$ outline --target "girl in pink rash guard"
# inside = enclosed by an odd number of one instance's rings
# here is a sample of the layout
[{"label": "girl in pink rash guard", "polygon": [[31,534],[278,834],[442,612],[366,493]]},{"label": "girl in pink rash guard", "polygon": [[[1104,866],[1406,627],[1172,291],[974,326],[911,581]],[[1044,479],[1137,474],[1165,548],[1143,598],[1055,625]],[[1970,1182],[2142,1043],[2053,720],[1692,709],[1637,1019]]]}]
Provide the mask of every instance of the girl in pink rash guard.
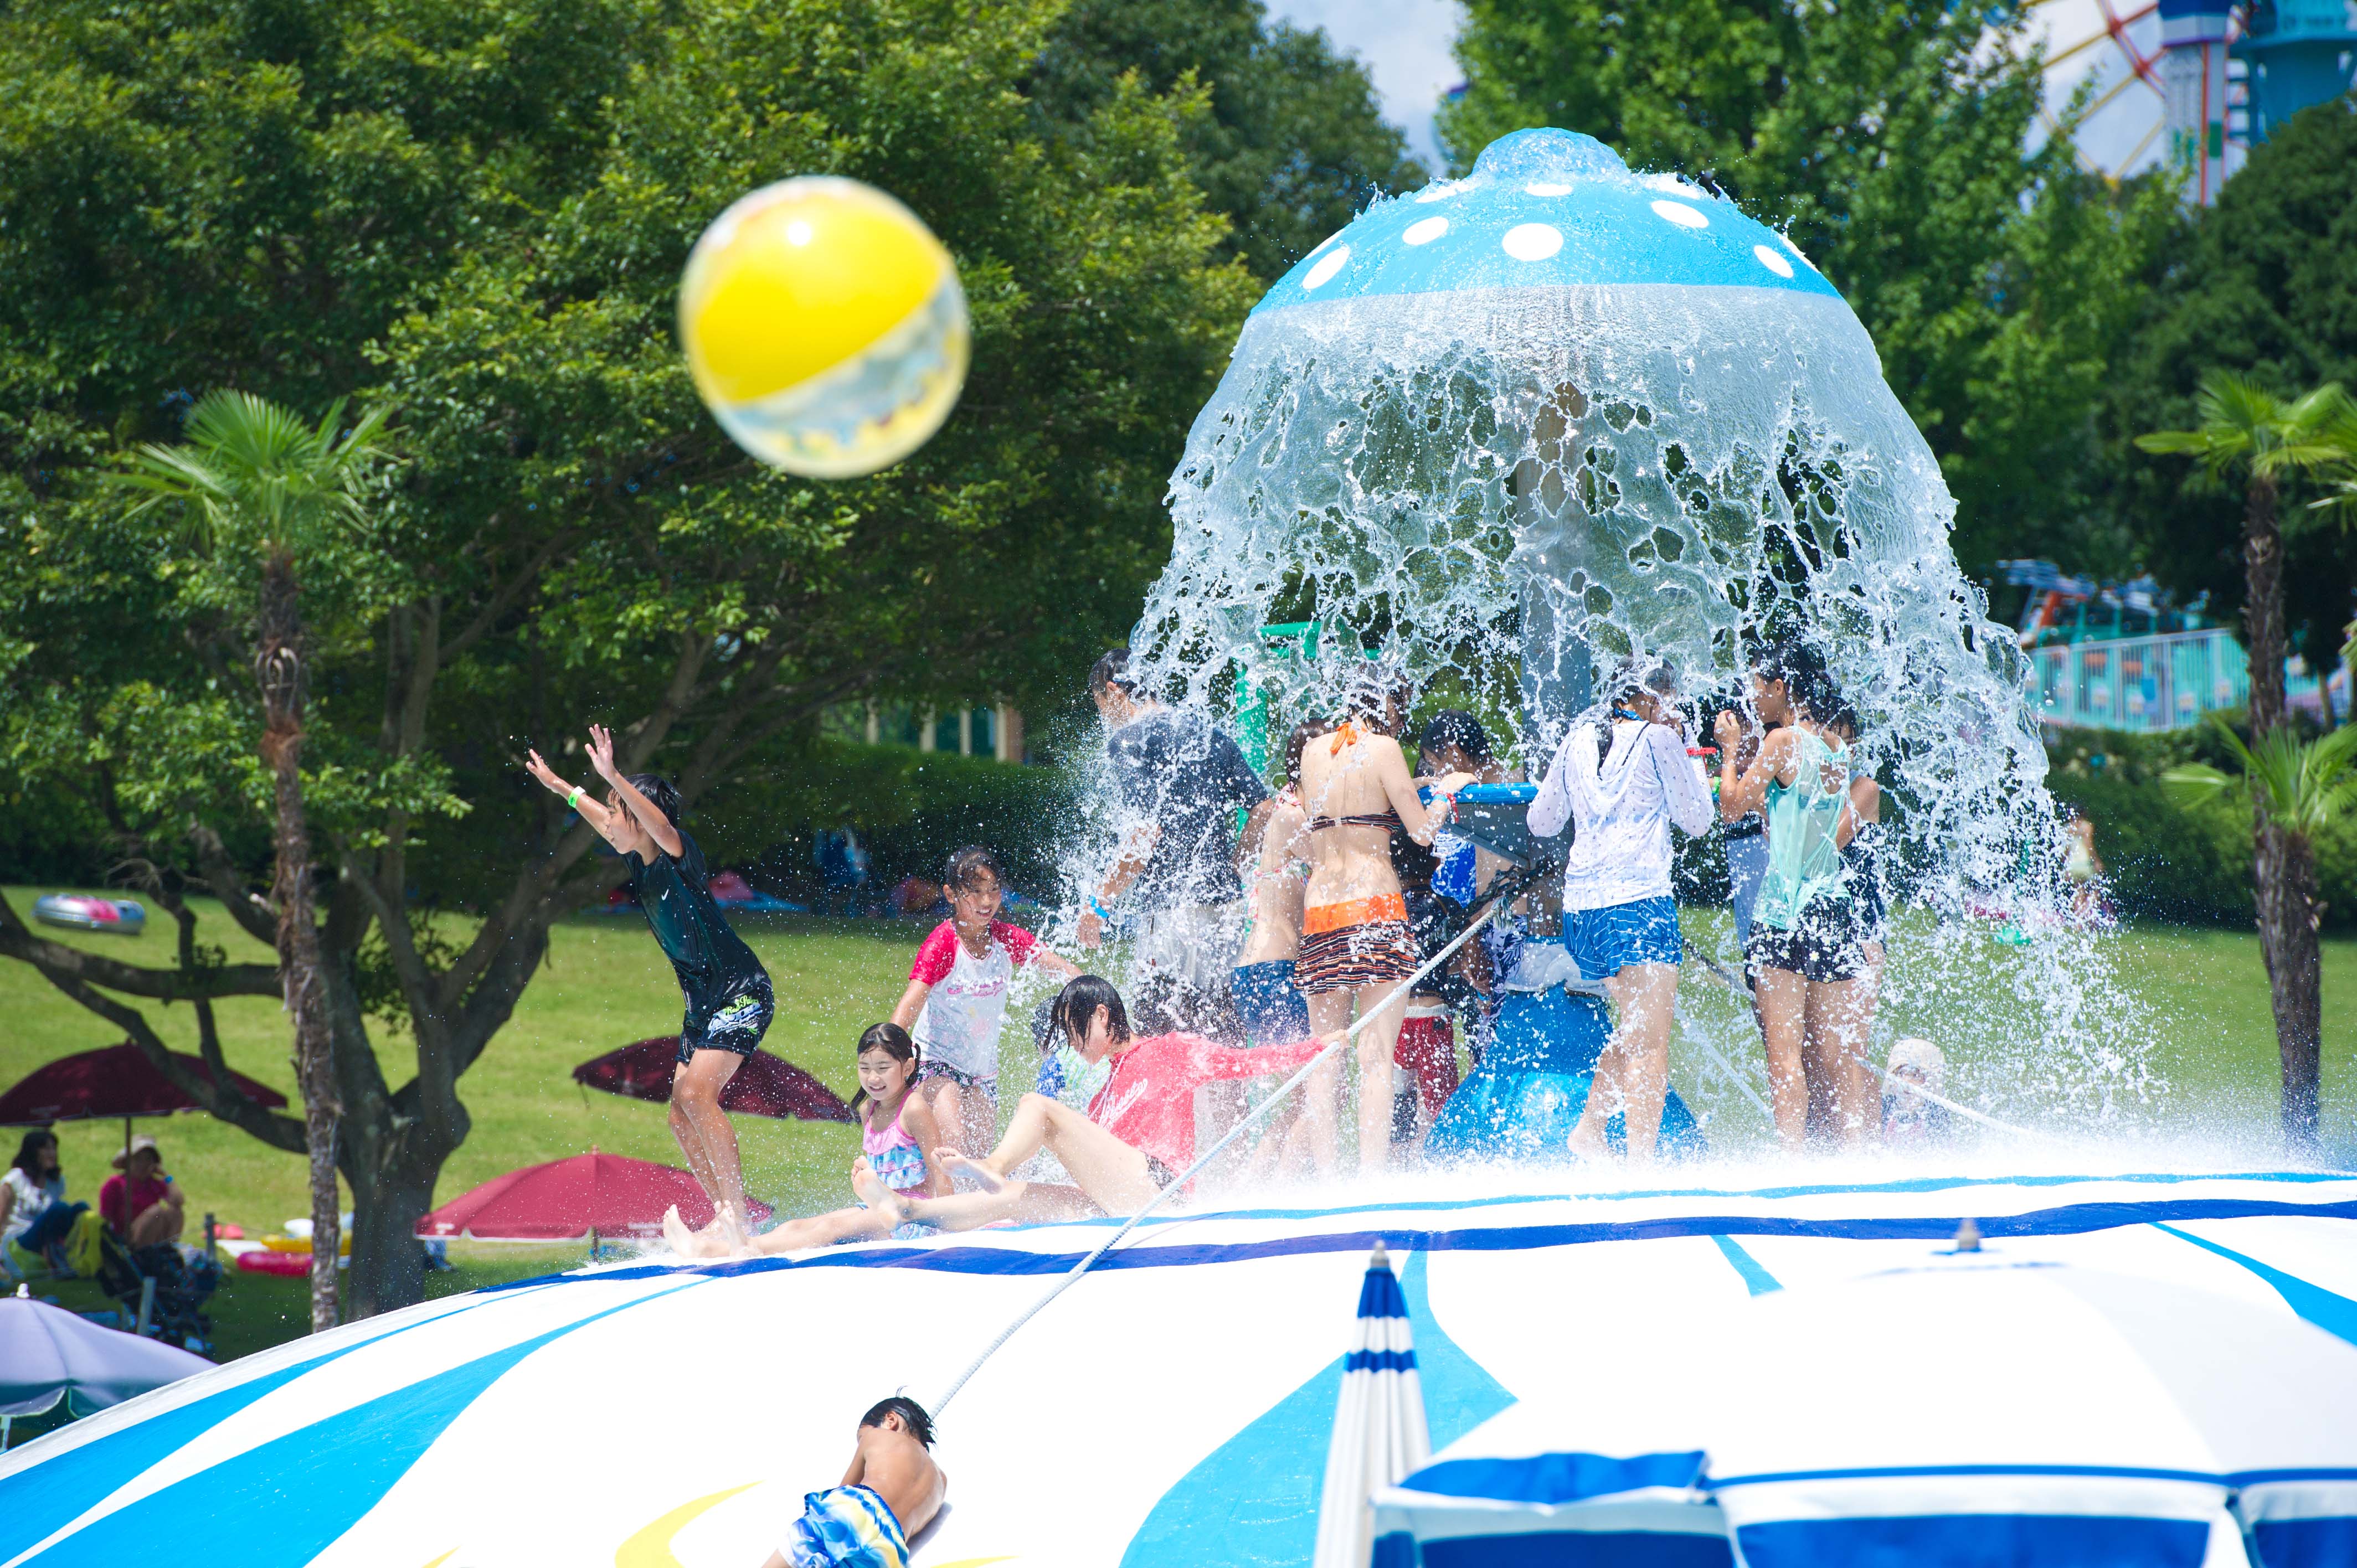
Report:
[{"label": "girl in pink rash guard", "polygon": [[1038,944],[1029,930],[996,918],[1004,897],[1004,879],[993,856],[984,848],[969,845],[952,855],[943,880],[953,914],[931,932],[919,949],[907,989],[889,1020],[910,1032],[921,1050],[917,1094],[942,1129],[943,1137],[974,1148],[987,1146],[996,1137],[998,1037],[1015,971],[1032,962],[1062,979],[1080,973],[1075,966]]}]

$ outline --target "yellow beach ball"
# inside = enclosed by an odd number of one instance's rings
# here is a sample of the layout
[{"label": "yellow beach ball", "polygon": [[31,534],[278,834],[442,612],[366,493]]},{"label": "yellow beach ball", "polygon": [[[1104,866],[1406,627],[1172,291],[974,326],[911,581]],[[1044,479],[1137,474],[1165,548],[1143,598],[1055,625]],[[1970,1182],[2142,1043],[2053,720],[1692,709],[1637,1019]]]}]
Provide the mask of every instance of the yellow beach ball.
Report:
[{"label": "yellow beach ball", "polygon": [[723,427],[748,453],[791,473],[814,478],[848,478],[874,472],[908,456],[940,427],[959,397],[971,350],[965,300],[950,254],[925,225],[899,200],[859,181],[834,177],[802,177],[770,185],[736,201],[701,236],[683,270],[679,305],[682,342],[697,392]]}]

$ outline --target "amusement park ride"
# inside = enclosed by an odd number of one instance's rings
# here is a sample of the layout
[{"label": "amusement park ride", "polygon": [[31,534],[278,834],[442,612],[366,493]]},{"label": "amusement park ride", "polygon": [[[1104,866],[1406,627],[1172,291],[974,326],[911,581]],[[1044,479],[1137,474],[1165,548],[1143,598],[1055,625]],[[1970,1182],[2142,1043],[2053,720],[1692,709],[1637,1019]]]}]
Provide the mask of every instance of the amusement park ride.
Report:
[{"label": "amusement park ride", "polygon": [[[2357,56],[2357,3],[2348,0],[2031,0],[2047,13],[2048,78],[2053,99],[2065,97],[2086,69],[2072,62],[2108,45],[2119,64],[2095,68],[2100,88],[2081,113],[2083,127],[2105,120],[2107,134],[2127,120],[2126,134],[2078,135],[2082,159],[2115,177],[2137,171],[2158,144],[2159,159],[2185,173],[2187,200],[2207,206],[2254,146],[2302,108],[2349,90]],[[2105,156],[2104,148],[2125,145],[2125,154]],[[2049,130],[2062,128],[2049,111]]]}]

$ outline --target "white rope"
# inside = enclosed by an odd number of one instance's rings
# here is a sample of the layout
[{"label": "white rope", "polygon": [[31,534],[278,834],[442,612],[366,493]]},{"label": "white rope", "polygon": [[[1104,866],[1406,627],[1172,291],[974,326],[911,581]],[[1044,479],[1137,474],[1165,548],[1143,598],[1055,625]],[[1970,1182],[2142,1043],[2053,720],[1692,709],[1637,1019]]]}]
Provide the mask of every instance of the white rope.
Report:
[{"label": "white rope", "polygon": [[[2061,1144],[2067,1141],[2055,1136],[2008,1123],[1958,1103],[1910,1080],[1900,1079],[1901,1092],[1910,1094],[1989,1128],[2035,1141]],[[1697,953],[1695,959],[1709,974],[1749,1002],[1755,1000],[1750,987],[1709,955]],[[1862,1054],[1857,1058],[1888,1086],[1891,1076],[1888,1070]]]},{"label": "white rope", "polygon": [[1729,1081],[1764,1114],[1772,1118],[1772,1112],[1768,1102],[1745,1075],[1718,1050],[1717,1047],[1682,1017],[1680,1021],[1681,1032],[1687,1042],[1702,1050]]},{"label": "white rope", "polygon": [[1374,1008],[1366,1011],[1340,1035],[1332,1039],[1267,1098],[1243,1113],[1222,1137],[1059,1280],[1034,1303],[1010,1321],[928,1409],[937,1416],[998,1349],[1168,1198],[1183,1188],[1247,1128],[1292,1093],[1327,1057],[1345,1045],[1383,1011],[1410,993],[1415,983],[1436,971],[1490,919],[1504,901],[1493,897],[1482,913]]}]

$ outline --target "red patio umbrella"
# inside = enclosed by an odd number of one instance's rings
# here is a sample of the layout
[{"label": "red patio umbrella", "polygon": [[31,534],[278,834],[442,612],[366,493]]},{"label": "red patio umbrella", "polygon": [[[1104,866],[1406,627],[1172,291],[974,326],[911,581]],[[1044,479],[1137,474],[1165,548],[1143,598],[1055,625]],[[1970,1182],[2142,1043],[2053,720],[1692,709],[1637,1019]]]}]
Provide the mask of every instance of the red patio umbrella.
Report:
[{"label": "red patio umbrella", "polygon": [[[0,1095],[0,1126],[36,1125],[62,1121],[124,1118],[126,1147],[129,1144],[131,1120],[199,1109],[196,1102],[173,1085],[134,1043],[127,1041],[116,1046],[78,1053],[44,1064]],[[287,1099],[265,1085],[232,1070],[231,1080],[243,1093],[265,1108],[284,1108]],[[174,1052],[175,1060],[209,1083],[212,1073],[197,1055]]]},{"label": "red patio umbrella", "polygon": [[[850,1106],[807,1071],[766,1052],[755,1051],[731,1079],[720,1097],[723,1111],[780,1119],[793,1118],[847,1122],[856,1121]],[[572,1070],[574,1079],[588,1088],[651,1101],[668,1102],[676,1065],[678,1036],[646,1039],[581,1064]]]},{"label": "red patio umbrella", "polygon": [[[416,1225],[414,1235],[422,1240],[467,1239],[546,1241],[619,1236],[658,1236],[664,1209],[675,1205],[692,1229],[709,1224],[714,1208],[691,1172],[674,1167],[595,1151],[509,1172],[429,1212]],[[771,1214],[770,1206],[748,1198],[748,1220],[757,1221]]]}]

